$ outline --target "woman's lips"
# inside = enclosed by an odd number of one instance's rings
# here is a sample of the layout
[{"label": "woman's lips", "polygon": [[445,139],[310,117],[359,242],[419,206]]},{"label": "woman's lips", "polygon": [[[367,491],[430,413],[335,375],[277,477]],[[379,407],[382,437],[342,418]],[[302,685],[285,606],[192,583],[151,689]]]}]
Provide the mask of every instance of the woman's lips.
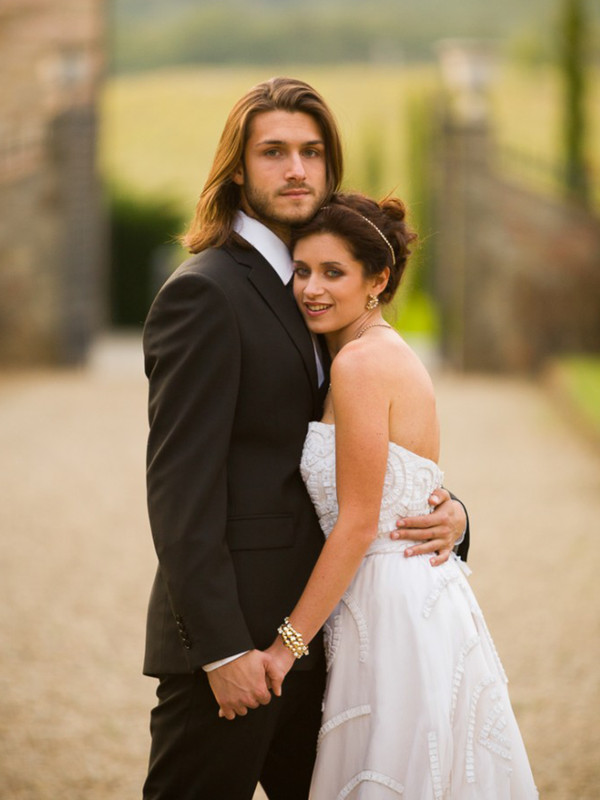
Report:
[{"label": "woman's lips", "polygon": [[328,304],[318,303],[304,303],[305,308],[309,316],[319,316],[325,313],[332,306]]}]

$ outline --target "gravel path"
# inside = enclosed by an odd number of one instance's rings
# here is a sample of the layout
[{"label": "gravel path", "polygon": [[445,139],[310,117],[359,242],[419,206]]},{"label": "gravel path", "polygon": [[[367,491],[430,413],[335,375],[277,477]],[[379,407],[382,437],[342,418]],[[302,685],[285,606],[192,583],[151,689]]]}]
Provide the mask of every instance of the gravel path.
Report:
[{"label": "gravel path", "polygon": [[[145,390],[138,339],[102,342],[88,370],[0,374],[0,468],[3,490],[0,506],[0,800],[131,800],[140,796],[148,749],[147,714],[154,700],[154,682],[141,676],[145,607],[155,561],[144,507]],[[436,376],[444,443],[442,461],[448,485],[468,503],[474,536],[471,559],[472,581],[511,680],[511,693],[543,800],[596,800],[600,795],[600,727],[596,721],[600,704],[600,554],[598,530],[600,515],[600,455],[572,432],[536,385],[520,380],[480,377],[461,378],[440,374]]]}]

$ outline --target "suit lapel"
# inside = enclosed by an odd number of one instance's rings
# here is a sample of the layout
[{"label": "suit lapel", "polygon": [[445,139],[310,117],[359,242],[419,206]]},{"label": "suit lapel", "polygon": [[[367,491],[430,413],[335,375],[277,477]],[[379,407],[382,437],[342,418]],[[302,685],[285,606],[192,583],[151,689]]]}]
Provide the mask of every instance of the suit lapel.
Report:
[{"label": "suit lapel", "polygon": [[318,413],[319,417],[321,415],[326,396],[329,389],[330,381],[331,358],[324,335],[322,334],[318,334],[317,339],[324,375],[324,379],[322,384],[319,388],[319,401],[320,405]]},{"label": "suit lapel", "polygon": [[227,248],[236,260],[250,268],[248,279],[276,316],[295,346],[301,354],[316,402],[318,402],[318,382],[314,348],[311,336],[305,325],[300,312],[291,294],[284,285],[278,275],[265,259],[253,248],[248,249],[231,246]]}]

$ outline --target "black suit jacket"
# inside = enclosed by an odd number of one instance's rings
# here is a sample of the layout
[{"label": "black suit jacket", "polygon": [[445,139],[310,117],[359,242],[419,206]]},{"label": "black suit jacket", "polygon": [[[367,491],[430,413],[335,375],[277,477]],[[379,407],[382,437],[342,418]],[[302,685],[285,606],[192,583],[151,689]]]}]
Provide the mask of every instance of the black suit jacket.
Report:
[{"label": "black suit jacket", "polygon": [[[147,459],[147,481],[149,516],[159,564],[149,604],[144,672],[154,675],[194,671],[206,663],[255,647],[264,648],[273,641],[278,626],[295,605],[321,549],[324,536],[298,470],[308,422],[321,414],[313,343],[293,299],[269,264],[256,250],[230,245],[202,252],[181,265],[160,290],[149,313],[144,332],[145,367],[149,382],[149,435]],[[297,663],[307,669],[318,655],[319,643],[316,639],[310,656]]]}]

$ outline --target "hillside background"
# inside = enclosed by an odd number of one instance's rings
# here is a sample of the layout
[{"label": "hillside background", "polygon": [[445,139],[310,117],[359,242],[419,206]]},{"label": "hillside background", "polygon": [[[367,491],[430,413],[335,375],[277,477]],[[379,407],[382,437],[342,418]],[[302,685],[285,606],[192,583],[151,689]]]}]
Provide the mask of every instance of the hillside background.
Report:
[{"label": "hillside background", "polygon": [[[135,71],[166,65],[198,63],[219,64],[331,63],[350,62],[401,62],[432,59],[434,41],[448,37],[482,37],[496,39],[510,56],[529,64],[552,61],[555,48],[559,3],[554,0],[399,0],[268,0],[204,0],[113,0],[110,23],[112,40],[111,69],[116,72]],[[587,13],[594,31],[591,39],[597,56],[599,51],[600,3],[593,0],[588,3]]]}]

